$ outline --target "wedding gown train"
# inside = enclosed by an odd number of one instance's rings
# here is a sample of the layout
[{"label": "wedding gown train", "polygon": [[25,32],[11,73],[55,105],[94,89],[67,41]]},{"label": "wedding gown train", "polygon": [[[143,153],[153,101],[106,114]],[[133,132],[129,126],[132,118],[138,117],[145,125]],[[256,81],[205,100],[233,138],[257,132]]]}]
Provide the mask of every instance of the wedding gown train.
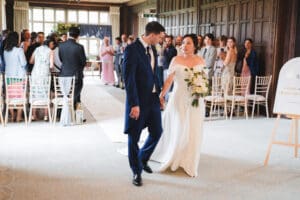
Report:
[{"label": "wedding gown train", "polygon": [[[175,72],[174,81],[174,86],[162,118],[163,132],[162,136],[151,158],[151,160],[157,161],[161,163],[160,171],[164,171],[169,168],[173,171],[177,170],[180,166],[189,176],[196,177],[198,174],[198,170],[202,140],[203,124],[205,109],[204,103],[202,98],[199,99],[199,106],[194,108],[191,104],[192,100],[190,93],[187,88],[187,83],[183,80],[188,77],[185,68],[187,67],[180,64],[174,64],[176,65],[170,66],[169,73]],[[198,65],[193,67],[194,71],[198,70],[202,70],[203,66]]]}]

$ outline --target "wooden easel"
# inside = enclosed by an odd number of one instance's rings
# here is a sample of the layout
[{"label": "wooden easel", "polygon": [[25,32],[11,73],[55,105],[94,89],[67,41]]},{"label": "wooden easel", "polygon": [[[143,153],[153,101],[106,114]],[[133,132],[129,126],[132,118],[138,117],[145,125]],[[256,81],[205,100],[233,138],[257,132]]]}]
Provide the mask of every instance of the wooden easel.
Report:
[{"label": "wooden easel", "polygon": [[[298,155],[298,147],[300,147],[300,145],[298,139],[298,120],[300,119],[300,115],[287,115],[288,118],[292,119],[292,122],[289,137],[287,142],[280,141],[276,141],[275,139],[276,133],[278,127],[281,114],[278,114],[277,117],[274,128],[273,127],[272,135],[270,143],[268,147],[267,154],[264,162],[264,166],[267,166],[268,164],[269,159],[271,151],[272,145],[274,144],[288,146],[294,147],[294,156],[297,157]],[[293,144],[292,138],[293,138],[294,136],[295,140]]]}]

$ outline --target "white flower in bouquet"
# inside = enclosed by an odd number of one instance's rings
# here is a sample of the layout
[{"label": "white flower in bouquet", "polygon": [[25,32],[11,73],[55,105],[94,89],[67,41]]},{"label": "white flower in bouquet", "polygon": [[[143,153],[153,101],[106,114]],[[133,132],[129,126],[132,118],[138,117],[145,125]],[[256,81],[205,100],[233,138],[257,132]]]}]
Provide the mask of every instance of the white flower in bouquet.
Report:
[{"label": "white flower in bouquet", "polygon": [[191,92],[191,96],[193,97],[192,104],[192,106],[197,107],[198,107],[199,103],[199,98],[207,95],[208,91],[209,91],[208,84],[208,80],[204,71],[194,71],[194,69],[192,68],[186,68],[185,70],[187,73],[187,77],[185,80],[187,83],[188,90]]}]

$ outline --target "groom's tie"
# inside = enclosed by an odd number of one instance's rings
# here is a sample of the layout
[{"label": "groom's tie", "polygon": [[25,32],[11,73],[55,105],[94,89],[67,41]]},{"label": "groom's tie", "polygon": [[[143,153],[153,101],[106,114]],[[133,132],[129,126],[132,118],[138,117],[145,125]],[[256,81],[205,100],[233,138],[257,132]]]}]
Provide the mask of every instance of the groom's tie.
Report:
[{"label": "groom's tie", "polygon": [[151,58],[150,51],[150,47],[148,45],[146,48],[146,53],[149,60],[150,65],[151,63]]}]

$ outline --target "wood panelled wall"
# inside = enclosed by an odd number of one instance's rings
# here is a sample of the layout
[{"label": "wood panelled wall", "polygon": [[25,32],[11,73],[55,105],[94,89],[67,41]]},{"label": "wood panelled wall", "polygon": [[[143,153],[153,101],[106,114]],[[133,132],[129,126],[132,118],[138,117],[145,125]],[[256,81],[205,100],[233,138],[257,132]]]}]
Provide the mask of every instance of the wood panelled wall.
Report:
[{"label": "wood panelled wall", "polygon": [[272,59],[270,59],[272,55],[273,33],[273,5],[274,0],[202,0],[197,1],[191,0],[158,0],[158,8],[159,20],[166,28],[167,34],[179,35],[183,35],[187,33],[196,33],[201,34],[212,33],[217,37],[222,35],[233,36],[236,38],[239,44],[243,43],[244,39],[249,37],[254,40],[254,47],[260,55],[260,74],[272,74]]},{"label": "wood panelled wall", "polygon": [[167,34],[178,35],[183,35],[186,33],[196,33],[197,30],[198,18],[197,8],[198,0],[158,0],[157,3],[157,11],[159,18],[160,23],[161,23],[165,26]]}]

